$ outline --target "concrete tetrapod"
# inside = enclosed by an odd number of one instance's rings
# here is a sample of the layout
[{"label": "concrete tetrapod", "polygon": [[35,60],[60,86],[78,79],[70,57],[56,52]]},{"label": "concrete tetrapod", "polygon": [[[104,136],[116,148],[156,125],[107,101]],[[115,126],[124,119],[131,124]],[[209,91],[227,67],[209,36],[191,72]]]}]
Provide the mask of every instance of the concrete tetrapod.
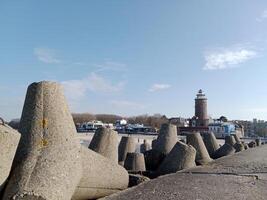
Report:
[{"label": "concrete tetrapod", "polygon": [[129,174],[129,185],[127,186],[132,187],[138,185],[142,183],[151,180],[147,177],[139,174]]},{"label": "concrete tetrapod", "polygon": [[252,141],[248,143],[248,147],[251,148],[257,147],[256,146],[256,142],[254,141]]},{"label": "concrete tetrapod", "polygon": [[157,143],[157,139],[153,139],[151,143],[152,145],[151,144],[153,150],[154,149],[155,149]]},{"label": "concrete tetrapod", "polygon": [[136,172],[141,172],[146,171],[145,161],[144,158],[144,154],[140,153],[137,153],[133,152],[131,153],[127,153],[127,154],[124,164],[125,169],[129,170],[127,171]]},{"label": "concrete tetrapod", "polygon": [[0,152],[1,150],[0,159],[0,194],[5,184],[10,172],[14,157],[15,157],[16,150],[19,143],[20,138],[20,134],[15,130],[10,127],[4,123],[0,122]]},{"label": "concrete tetrapod", "polygon": [[174,173],[181,170],[190,168],[196,166],[195,162],[196,152],[195,148],[182,142],[178,141],[169,154],[165,158],[160,166],[157,171],[157,174],[162,175],[172,173]]},{"label": "concrete tetrapod", "polygon": [[152,150],[147,151],[144,153],[146,168],[148,170],[154,171],[159,167],[163,160],[164,160],[165,156],[163,153],[158,151],[154,149],[150,149]]},{"label": "concrete tetrapod", "polygon": [[194,132],[192,133],[187,134],[187,144],[192,145],[196,150],[196,163],[202,165],[207,163],[213,160],[210,157],[206,147],[201,136],[199,132]]},{"label": "concrete tetrapod", "polygon": [[163,124],[160,129],[160,130],[155,147],[154,149],[158,151],[164,153],[162,154],[167,155],[171,150],[173,148],[177,141],[177,128],[175,125],[169,124]]},{"label": "concrete tetrapod", "polygon": [[222,146],[216,151],[215,152],[213,155],[214,160],[215,159],[225,156],[234,154],[236,150],[235,149],[234,147],[227,143],[226,143]]},{"label": "concrete tetrapod", "polygon": [[120,143],[119,144],[118,152],[119,158],[118,156],[119,164],[123,166],[128,152],[135,152],[136,144],[136,142],[134,138],[130,136],[129,137],[125,136],[124,135],[121,139]]},{"label": "concrete tetrapod", "polygon": [[127,188],[129,180],[128,172],[121,166],[107,158],[81,145],[82,172],[82,177],[78,185],[72,198],[72,200],[80,200],[95,199],[109,195],[113,193]]},{"label": "concrete tetrapod", "polygon": [[242,144],[243,144],[245,150],[249,149],[249,148],[248,144],[243,142]]},{"label": "concrete tetrapod", "polygon": [[212,157],[215,151],[220,148],[216,138],[213,132],[207,132],[209,133],[204,133],[203,136],[203,140],[206,147],[210,156],[211,157]]},{"label": "concrete tetrapod", "polygon": [[244,145],[240,142],[236,142],[238,143],[235,143],[234,147],[236,152],[239,152],[245,150],[245,149]]},{"label": "concrete tetrapod", "polygon": [[89,146],[89,150],[90,149],[104,156],[117,163],[118,161],[118,136],[117,132],[111,129],[106,128],[102,127],[104,128],[99,128],[95,133]]},{"label": "concrete tetrapod", "polygon": [[146,151],[150,150],[151,149],[151,145],[145,140],[144,140],[143,144],[140,145],[140,152],[143,153]]},{"label": "concrete tetrapod", "polygon": [[241,141],[238,135],[237,134],[233,134],[234,138],[237,143],[241,143]]},{"label": "concrete tetrapod", "polygon": [[12,172],[4,194],[4,200],[15,199],[35,199],[58,200],[70,200],[81,177],[81,164],[79,156],[79,148],[80,144],[75,139],[75,128],[72,117],[69,111],[63,94],[63,90],[59,84],[52,82],[40,82],[31,84],[28,88],[21,119],[19,131],[21,134],[21,138],[15,158],[14,163],[15,168]]},{"label": "concrete tetrapod", "polygon": [[261,140],[262,139],[259,138],[255,139],[256,145],[256,146],[260,146],[261,144]]},{"label": "concrete tetrapod", "polygon": [[236,143],[235,139],[233,135],[229,135],[225,136],[225,143],[230,144],[228,145],[234,146],[235,142]]}]

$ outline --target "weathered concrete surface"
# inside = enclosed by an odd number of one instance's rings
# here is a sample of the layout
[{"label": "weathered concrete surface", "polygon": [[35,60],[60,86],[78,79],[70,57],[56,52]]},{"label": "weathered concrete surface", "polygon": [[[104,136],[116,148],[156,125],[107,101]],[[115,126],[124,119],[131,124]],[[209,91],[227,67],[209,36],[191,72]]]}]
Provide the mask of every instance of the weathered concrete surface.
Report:
[{"label": "weathered concrete surface", "polygon": [[242,174],[248,174],[255,175],[259,173],[263,178],[267,172],[267,147],[265,146],[261,146],[254,148],[248,149],[244,151],[236,153],[232,155],[223,157],[218,159],[213,162],[212,162],[205,166],[201,167],[201,166],[191,170],[189,170],[195,172],[216,173],[221,173]]},{"label": "weathered concrete surface", "polygon": [[234,137],[236,142],[239,143],[241,143],[242,142],[240,138],[237,134],[233,134]]},{"label": "weathered concrete surface", "polygon": [[204,133],[203,136],[203,140],[206,147],[211,158],[212,156],[213,158],[213,155],[217,149],[218,150],[220,148],[219,144],[213,132],[207,132],[209,133]]},{"label": "weathered concrete surface", "polygon": [[111,129],[105,128],[104,127],[102,128],[97,129],[96,133],[95,133],[89,146],[89,150],[90,149],[104,156],[117,163],[118,161],[118,136],[117,132]]},{"label": "weathered concrete surface", "polygon": [[230,136],[225,136],[225,143],[230,144],[228,145],[234,146],[234,145],[236,142],[235,137],[232,135],[228,135]]},{"label": "weathered concrete surface", "polygon": [[196,163],[199,164],[205,164],[213,160],[210,157],[206,147],[202,138],[199,132],[192,132],[194,133],[187,134],[187,144],[192,145],[196,150]]},{"label": "weathered concrete surface", "polygon": [[148,170],[155,171],[159,167],[163,160],[164,160],[165,156],[163,153],[158,151],[154,149],[150,149],[152,150],[147,151],[144,153],[146,168]]},{"label": "weathered concrete surface", "polygon": [[123,166],[124,164],[125,158],[126,160],[127,153],[131,152],[135,152],[136,143],[135,138],[134,138],[130,136],[126,137],[127,136],[123,136],[121,139],[120,144],[119,142],[118,152],[118,156],[119,164]]},{"label": "weathered concrete surface", "polygon": [[146,181],[147,181],[151,180],[149,178],[139,174],[129,174],[129,185],[127,186],[132,187],[138,185]]},{"label": "weathered concrete surface", "polygon": [[255,138],[256,146],[260,146],[262,142],[261,143],[261,139],[257,138],[256,140]]},{"label": "weathered concrete surface", "polygon": [[267,182],[262,180],[255,180],[254,177],[249,177],[229,175],[219,175],[189,174],[177,173],[173,175],[169,175],[162,177],[146,182],[135,187],[127,190],[123,192],[112,195],[102,199],[109,200],[171,200],[227,200],[231,199],[238,200],[266,200],[267,190],[265,190]]},{"label": "weathered concrete surface", "polygon": [[151,143],[152,149],[155,149],[157,143],[157,139],[154,139],[154,141],[153,139]]},{"label": "weathered concrete surface", "polygon": [[15,156],[16,150],[19,143],[20,138],[20,134],[18,132],[7,125],[5,124],[1,124],[1,121],[0,124],[0,194],[8,177],[10,172],[13,160]]},{"label": "weathered concrete surface", "polygon": [[185,143],[178,141],[171,151],[166,157],[163,161],[161,165],[159,167],[157,171],[157,173],[162,175],[165,174],[174,173],[180,170],[181,170],[194,167],[196,166],[195,159],[196,155],[196,151],[195,148],[190,145],[186,145]]},{"label": "weathered concrete surface", "polygon": [[266,188],[267,182],[267,147],[264,146],[259,147],[240,152],[233,155],[224,157],[213,161],[206,166],[201,166],[173,174],[159,177],[159,178],[149,181],[132,188],[105,198],[107,200],[137,200],[135,199],[144,200],[169,200],[173,199],[186,200],[194,200],[198,199],[205,200],[227,200],[231,199],[240,200],[265,200],[267,196],[267,192]]},{"label": "weathered concrete surface", "polygon": [[158,151],[164,153],[162,154],[166,155],[169,153],[176,143],[178,139],[177,138],[177,128],[175,125],[169,124],[162,124],[161,129],[160,127],[160,132],[158,136],[157,141],[153,148],[154,149]]},{"label": "weathered concrete surface", "polygon": [[145,161],[144,158],[144,154],[140,153],[132,152],[129,153],[128,152],[124,163],[125,170],[126,168],[129,172],[130,171],[136,172],[141,171],[141,172],[146,171]]},{"label": "weathered concrete surface", "polygon": [[10,179],[5,190],[4,199],[23,199],[24,196],[35,199],[40,198],[52,200],[66,200],[70,199],[81,177],[81,167],[79,155],[79,143],[75,138],[75,127],[73,121],[63,94],[63,89],[59,84],[52,82],[43,82],[31,84],[28,88],[21,119],[19,131],[21,134],[21,138],[15,158],[14,163],[15,168],[12,170]]},{"label": "weathered concrete surface", "polygon": [[113,193],[127,188],[129,180],[128,172],[121,166],[107,158],[85,147],[81,146],[81,153],[82,165],[83,169],[82,170],[82,177],[78,185],[72,198],[74,200],[81,200],[94,199],[108,195]]},{"label": "weathered concrete surface", "polygon": [[251,148],[257,147],[256,146],[256,142],[254,141],[250,141],[252,142],[248,143],[248,147]]},{"label": "weathered concrete surface", "polygon": [[238,152],[245,150],[245,149],[244,145],[240,142],[236,142],[238,143],[235,143],[234,147],[237,153]]},{"label": "weathered concrete surface", "polygon": [[227,143],[225,143],[225,144],[215,151],[213,155],[213,159],[215,159],[225,156],[229,155],[234,154],[236,150],[235,149],[234,147]]},{"label": "weathered concrete surface", "polygon": [[151,149],[151,145],[145,140],[144,140],[143,144],[140,145],[140,152],[143,153],[146,151],[150,150]]}]

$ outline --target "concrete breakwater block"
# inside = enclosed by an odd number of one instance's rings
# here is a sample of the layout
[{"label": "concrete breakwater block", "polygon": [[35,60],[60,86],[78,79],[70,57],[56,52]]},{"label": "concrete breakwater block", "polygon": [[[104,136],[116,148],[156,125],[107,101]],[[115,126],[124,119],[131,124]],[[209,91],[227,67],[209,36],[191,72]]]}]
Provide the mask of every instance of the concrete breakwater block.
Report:
[{"label": "concrete breakwater block", "polygon": [[15,168],[5,190],[4,200],[15,199],[37,199],[39,198],[53,200],[66,200],[70,199],[81,177],[81,167],[79,155],[79,143],[75,139],[75,128],[72,117],[69,111],[63,94],[63,90],[58,83],[50,82],[40,82],[31,84],[28,88],[21,119],[19,131],[21,134],[21,138],[15,158],[14,163]]},{"label": "concrete breakwater block", "polygon": [[129,174],[129,183],[128,187],[132,187],[140,184],[141,183],[151,180],[147,177],[142,175],[136,174]]},{"label": "concrete breakwater block", "polygon": [[158,151],[154,149],[152,149],[150,150],[145,152],[144,154],[146,169],[152,171],[158,170],[157,169],[160,165],[165,157],[165,155],[161,152]]},{"label": "concrete breakwater block", "polygon": [[244,145],[240,142],[236,142],[238,143],[235,143],[234,147],[237,153],[238,152],[245,150],[245,149]]},{"label": "concrete breakwater block", "polygon": [[155,140],[152,140],[151,145],[152,143],[152,149],[155,149],[157,143],[157,139],[153,139]]},{"label": "concrete breakwater block", "polygon": [[256,146],[260,146],[261,144],[262,143],[260,138],[257,138],[256,140],[255,138]]},{"label": "concrete breakwater block", "polygon": [[237,134],[233,134],[234,140],[235,138],[236,143],[241,143],[241,139],[240,138]]},{"label": "concrete breakwater block", "polygon": [[125,158],[126,160],[127,153],[135,152],[136,144],[136,142],[134,138],[130,136],[129,137],[125,136],[124,135],[121,139],[120,144],[119,142],[118,155],[119,164],[123,166],[124,164]]},{"label": "concrete breakwater block", "polygon": [[76,188],[74,195],[72,196],[72,200],[80,200],[95,199],[109,195],[113,193],[127,188],[129,180],[128,172],[121,166],[107,158],[83,146],[80,147],[80,152],[82,163],[82,177],[79,182]]},{"label": "concrete breakwater block", "polygon": [[89,146],[89,150],[90,149],[104,156],[117,163],[118,161],[118,136],[117,132],[111,129],[106,128],[102,127],[104,128],[99,128],[95,133]]},{"label": "concrete breakwater block", "polygon": [[155,149],[160,152],[161,152],[166,155],[169,153],[176,143],[177,141],[177,128],[175,125],[169,124],[163,124],[160,129],[160,130],[155,147],[154,149]]},{"label": "concrete breakwater block", "polygon": [[207,163],[213,160],[210,157],[206,147],[201,136],[199,132],[194,132],[192,133],[187,134],[187,143],[188,145],[192,145],[196,150],[196,163],[202,165]]},{"label": "concrete breakwater block", "polygon": [[227,143],[226,143],[222,146],[216,151],[215,152],[213,155],[213,159],[215,159],[225,156],[234,154],[236,150],[235,149],[235,148]]},{"label": "concrete breakwater block", "polygon": [[195,148],[190,145],[186,145],[186,144],[179,141],[178,141],[171,151],[166,157],[163,161],[159,168],[158,167],[157,173],[161,175],[172,173],[174,173],[180,170],[187,169],[196,166],[195,160],[196,156],[196,152]]},{"label": "concrete breakwater block", "polygon": [[150,150],[151,149],[151,145],[145,140],[144,140],[143,144],[140,145],[140,152],[143,153],[146,151]]},{"label": "concrete breakwater block", "polygon": [[5,184],[10,172],[14,157],[15,157],[16,150],[19,143],[20,137],[21,137],[19,133],[15,130],[10,127],[3,122],[0,121],[0,152],[1,150],[0,157],[0,194]]},{"label": "concrete breakwater block", "polygon": [[204,133],[203,136],[203,140],[206,147],[210,156],[211,158],[212,156],[214,153],[214,152],[220,148],[219,144],[213,132],[207,132],[209,133]]},{"label": "concrete breakwater block", "polygon": [[228,145],[234,146],[235,142],[236,143],[235,139],[233,135],[227,135],[229,136],[225,136],[225,143],[230,144]]},{"label": "concrete breakwater block", "polygon": [[256,142],[254,141],[252,141],[248,143],[248,147],[251,148],[257,147],[256,146]]},{"label": "concrete breakwater block", "polygon": [[244,147],[245,150],[249,149],[249,147],[247,143],[242,143]]},{"label": "concrete breakwater block", "polygon": [[128,170],[128,171],[139,172],[146,171],[145,161],[144,158],[144,154],[140,153],[136,153],[135,152],[131,153],[127,153],[127,154],[124,164],[124,168]]}]

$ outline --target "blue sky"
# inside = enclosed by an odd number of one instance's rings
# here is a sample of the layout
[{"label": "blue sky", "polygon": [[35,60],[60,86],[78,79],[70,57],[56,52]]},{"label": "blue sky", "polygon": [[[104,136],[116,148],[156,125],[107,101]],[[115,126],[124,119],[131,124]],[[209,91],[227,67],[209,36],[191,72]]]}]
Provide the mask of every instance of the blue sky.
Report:
[{"label": "blue sky", "polygon": [[0,115],[8,120],[14,118],[20,117],[27,86],[32,82],[44,80],[58,81],[64,85],[66,95],[72,112],[111,113],[127,116],[160,113],[165,114],[169,117],[177,116],[190,117],[194,115],[194,100],[197,90],[203,88],[208,98],[208,111],[210,116],[217,117],[224,115],[231,119],[251,119],[255,117],[267,120],[267,1],[263,0],[227,0],[221,1],[203,0],[179,1],[170,0],[166,1],[154,0],[149,1],[137,0],[133,1],[127,0],[54,1],[50,0],[42,1],[29,0],[25,1],[16,1],[0,0],[0,67],[1,71],[0,86]]}]

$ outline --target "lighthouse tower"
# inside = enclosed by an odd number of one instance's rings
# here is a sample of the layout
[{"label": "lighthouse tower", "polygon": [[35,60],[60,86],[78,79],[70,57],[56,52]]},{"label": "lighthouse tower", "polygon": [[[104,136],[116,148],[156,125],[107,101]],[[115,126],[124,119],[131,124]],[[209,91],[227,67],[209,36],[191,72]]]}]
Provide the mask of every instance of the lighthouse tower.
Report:
[{"label": "lighthouse tower", "polygon": [[199,127],[208,127],[209,120],[207,112],[207,99],[205,95],[201,89],[200,89],[195,99],[195,108],[196,126]]}]

